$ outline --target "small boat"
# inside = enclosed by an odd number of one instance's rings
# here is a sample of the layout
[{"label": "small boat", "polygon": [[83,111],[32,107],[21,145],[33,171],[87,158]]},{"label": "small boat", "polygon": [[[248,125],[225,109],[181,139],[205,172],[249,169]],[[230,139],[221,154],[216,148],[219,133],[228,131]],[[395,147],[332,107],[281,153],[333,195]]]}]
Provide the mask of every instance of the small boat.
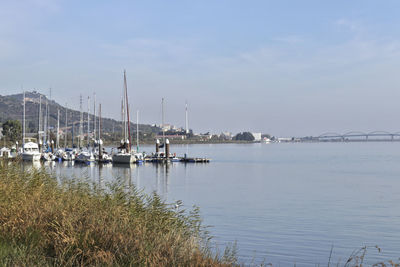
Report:
[{"label": "small boat", "polygon": [[0,158],[3,159],[7,159],[12,158],[11,153],[11,149],[7,148],[8,147],[4,147],[0,149]]},{"label": "small boat", "polygon": [[43,152],[41,155],[41,159],[44,161],[54,161],[56,159],[56,155],[55,155],[51,152]]},{"label": "small boat", "polygon": [[112,159],[113,163],[121,163],[128,164],[136,162],[136,159],[134,155],[130,153],[125,151],[126,150],[121,150],[117,152],[117,153],[112,156]]},{"label": "small boat", "polygon": [[75,162],[84,163],[89,163],[94,161],[95,159],[93,155],[93,153],[87,151],[83,151],[79,153],[78,153],[75,159]]},{"label": "small boat", "polygon": [[145,155],[142,153],[134,153],[134,155],[136,163],[140,164],[144,162]]},{"label": "small boat", "polygon": [[74,161],[76,157],[75,156],[77,152],[75,152],[77,151],[69,148],[66,148],[62,156],[63,157],[62,160],[65,161]]},{"label": "small boat", "polygon": [[264,137],[262,140],[262,142],[267,144],[271,143],[271,139],[267,137]]},{"label": "small boat", "polygon": [[186,157],[186,154],[185,157],[181,158],[180,161],[186,163],[209,163],[210,161],[210,159],[206,158],[192,158]]},{"label": "small boat", "polygon": [[39,148],[37,143],[30,141],[26,143],[24,143],[23,147],[22,156],[22,160],[27,161],[39,161],[41,157],[41,153],[39,152]]},{"label": "small boat", "polygon": [[111,155],[110,155],[103,149],[102,148],[102,153],[99,153],[99,151],[95,151],[94,156],[96,161],[98,161],[100,163],[108,163],[112,162],[112,158]]},{"label": "small boat", "polygon": [[65,153],[62,149],[58,149],[55,154],[56,160],[61,161],[63,160],[63,157]]},{"label": "small boat", "polygon": [[103,153],[101,157],[96,160],[100,163],[110,163],[112,162],[112,158],[109,154],[105,153]]},{"label": "small boat", "polygon": [[175,156],[170,159],[172,163],[173,162],[180,162],[181,160],[181,159]]}]

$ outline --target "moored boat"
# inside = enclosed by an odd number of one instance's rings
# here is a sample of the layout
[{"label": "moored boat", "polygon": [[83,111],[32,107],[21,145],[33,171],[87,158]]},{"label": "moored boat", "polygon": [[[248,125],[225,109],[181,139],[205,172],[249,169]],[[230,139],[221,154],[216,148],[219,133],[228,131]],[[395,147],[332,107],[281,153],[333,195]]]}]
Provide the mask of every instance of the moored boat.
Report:
[{"label": "moored boat", "polygon": [[0,159],[14,159],[16,156],[16,148],[14,147],[10,149],[6,147],[4,147],[0,149]]},{"label": "moored boat", "polygon": [[41,156],[41,153],[39,152],[39,148],[37,143],[30,141],[26,143],[25,142],[23,146],[23,150],[21,156],[22,156],[22,160],[27,161],[39,161]]},{"label": "moored boat", "polygon": [[75,162],[84,163],[93,162],[95,159],[92,152],[86,151],[80,151],[82,152],[78,153],[75,159]]}]

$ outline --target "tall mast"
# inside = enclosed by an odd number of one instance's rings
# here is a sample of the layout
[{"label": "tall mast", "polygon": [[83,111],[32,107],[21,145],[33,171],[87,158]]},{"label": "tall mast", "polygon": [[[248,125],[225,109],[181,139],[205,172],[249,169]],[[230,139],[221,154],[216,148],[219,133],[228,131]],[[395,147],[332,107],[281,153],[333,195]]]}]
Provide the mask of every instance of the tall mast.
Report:
[{"label": "tall mast", "polygon": [[90,140],[90,135],[89,137],[90,131],[90,96],[88,96],[88,104],[87,119],[87,145],[89,148]]},{"label": "tall mast", "polygon": [[100,143],[101,135],[101,104],[99,104],[99,141]]},{"label": "tall mast", "polygon": [[24,149],[25,139],[25,91],[23,91],[23,136],[22,140],[23,139],[22,141],[23,147]]},{"label": "tall mast", "polygon": [[131,140],[130,123],[130,116],[128,99],[127,86],[126,76],[126,72],[124,69],[124,77],[125,93],[126,102],[127,112],[127,116],[128,122],[127,120],[128,126],[128,134],[129,142],[128,151],[130,151],[131,145]]},{"label": "tall mast", "polygon": [[127,142],[126,141],[126,128],[125,111],[125,103],[124,90],[123,90],[121,102],[121,112],[122,132],[123,143]]},{"label": "tall mast", "polygon": [[[75,123],[73,120],[71,124],[72,132],[71,130],[72,140],[72,147],[74,147],[74,141],[75,135],[74,137],[75,134],[74,129]],[[72,117],[73,119],[73,114]]]},{"label": "tall mast", "polygon": [[[47,125],[48,135],[47,133],[48,139],[51,139],[50,130],[50,106],[47,102],[48,107],[47,118]],[[51,102],[52,93],[52,89],[50,87],[49,89],[49,101]],[[49,140],[50,142],[52,141],[50,140]]]},{"label": "tall mast", "polygon": [[137,149],[136,149],[138,153],[139,151],[139,110],[137,110],[137,114],[135,115],[137,115],[136,122],[137,120],[136,127],[136,133]]},{"label": "tall mast", "polygon": [[80,95],[80,120],[79,133],[78,144],[78,148],[81,148],[82,144],[81,141],[82,143],[83,127],[83,120],[82,103],[82,95]]},{"label": "tall mast", "polygon": [[44,138],[43,143],[44,145],[45,141],[47,145],[48,133],[48,100],[46,97],[46,105],[44,117],[44,127],[43,129],[44,133],[43,140]]},{"label": "tall mast", "polygon": [[58,108],[57,113],[57,128],[56,143],[56,147],[58,150],[59,146],[59,118],[60,112]]},{"label": "tall mast", "polygon": [[38,118],[39,116],[38,123],[38,141],[40,140],[41,136],[41,115],[42,117],[41,112],[41,94],[39,97],[39,113]]},{"label": "tall mast", "polygon": [[94,140],[96,140],[96,129],[97,131],[96,124],[96,93],[94,93],[94,102],[93,109],[94,107],[93,113],[94,119],[93,117],[94,123],[94,128],[93,126],[94,134]]},{"label": "tall mast", "polygon": [[67,113],[67,104],[66,102],[65,109],[65,130],[64,145],[65,149],[67,147],[67,143],[68,127],[68,122],[67,118],[68,120]]},{"label": "tall mast", "polygon": [[189,134],[188,121],[188,105],[186,100],[185,107],[185,122],[186,134]]},{"label": "tall mast", "polygon": [[164,98],[162,98],[162,126],[161,124],[162,128],[163,139],[163,143],[165,146],[165,133],[164,128],[165,130],[164,123]]}]

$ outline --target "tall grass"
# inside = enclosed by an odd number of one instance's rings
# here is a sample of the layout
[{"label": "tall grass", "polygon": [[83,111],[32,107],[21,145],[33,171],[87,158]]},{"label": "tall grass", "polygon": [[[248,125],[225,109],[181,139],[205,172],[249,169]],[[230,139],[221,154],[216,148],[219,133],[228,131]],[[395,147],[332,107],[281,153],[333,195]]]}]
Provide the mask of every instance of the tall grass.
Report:
[{"label": "tall grass", "polygon": [[1,164],[0,169],[0,265],[17,266],[70,266],[74,265],[115,266],[227,266],[237,263],[233,252],[229,252],[219,256],[212,253],[209,244],[209,238],[202,226],[199,214],[197,209],[187,212],[166,204],[155,194],[148,196],[134,189],[128,192],[121,186],[114,184],[105,191],[85,182],[69,181],[60,183],[43,170],[23,171],[18,164]]}]

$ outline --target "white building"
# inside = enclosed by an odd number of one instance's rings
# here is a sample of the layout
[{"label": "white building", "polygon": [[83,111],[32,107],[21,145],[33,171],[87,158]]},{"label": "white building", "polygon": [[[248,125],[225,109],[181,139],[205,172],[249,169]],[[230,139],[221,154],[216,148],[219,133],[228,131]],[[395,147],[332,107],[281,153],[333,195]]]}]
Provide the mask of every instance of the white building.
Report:
[{"label": "white building", "polygon": [[221,138],[230,139],[232,139],[232,133],[230,132],[222,132],[220,135]]},{"label": "white building", "polygon": [[261,133],[252,133],[252,134],[254,137],[255,138],[254,141],[261,141]]}]

